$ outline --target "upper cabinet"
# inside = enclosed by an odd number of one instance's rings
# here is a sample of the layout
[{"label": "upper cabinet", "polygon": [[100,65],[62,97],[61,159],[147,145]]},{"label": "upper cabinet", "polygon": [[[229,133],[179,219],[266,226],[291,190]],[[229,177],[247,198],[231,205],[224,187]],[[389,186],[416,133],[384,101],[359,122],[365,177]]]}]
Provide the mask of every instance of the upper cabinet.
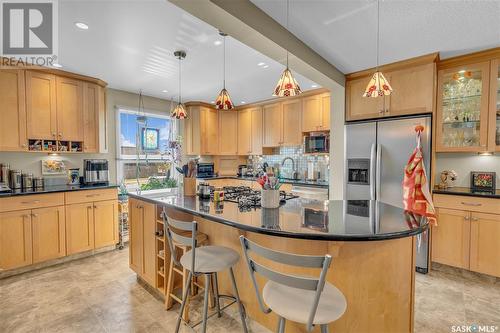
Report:
[{"label": "upper cabinet", "polygon": [[0,113],[0,151],[22,151],[27,150],[26,123],[25,94],[25,75],[23,70],[0,70],[0,99],[2,106],[2,110]]},{"label": "upper cabinet", "polygon": [[500,151],[500,48],[494,49],[444,60],[438,64],[438,82],[436,128],[436,152],[491,152]]},{"label": "upper cabinet", "polygon": [[71,141],[83,141],[84,131],[82,124],[84,124],[83,120],[83,82],[78,80],[62,77],[57,77],[56,81],[57,87],[57,136],[58,140]]},{"label": "upper cabinet", "polygon": [[328,131],[330,128],[330,94],[327,93],[323,94],[315,95],[304,97],[302,100],[302,132]]},{"label": "upper cabinet", "polygon": [[262,154],[262,107],[254,107],[238,111],[238,125],[237,129],[238,133],[238,155],[258,155]]},{"label": "upper cabinet", "polygon": [[200,103],[187,103],[186,107],[187,107],[188,118],[184,121],[184,134],[185,140],[184,142],[187,155],[215,155],[218,153],[219,145],[219,125],[218,112],[210,106]]},{"label": "upper cabinet", "polygon": [[432,113],[434,104],[436,68],[437,54],[432,54],[380,67],[380,71],[382,71],[393,88],[391,95],[387,96],[373,98],[363,97],[364,92],[374,70],[373,69],[347,75],[346,88],[346,120],[349,121],[380,118],[385,117]]},{"label": "upper cabinet", "polygon": [[57,140],[57,116],[56,93],[56,75],[32,71],[26,71],[26,101],[27,123],[27,137],[31,139],[38,139]]},{"label": "upper cabinet", "polygon": [[99,125],[105,123],[106,119],[104,95],[103,88],[96,84],[84,82],[83,87],[83,128],[84,152],[93,153],[106,150],[105,133],[101,133],[102,126]]},{"label": "upper cabinet", "polygon": [[218,130],[219,138],[218,136],[219,141],[218,154],[221,155],[238,155],[238,112],[234,110],[229,110],[227,111],[219,111],[218,118],[219,116],[219,132]]},{"label": "upper cabinet", "polygon": [[295,100],[285,101],[282,102],[282,111],[281,120],[280,124],[282,129],[281,132],[282,133],[281,144],[283,146],[294,146],[301,145],[302,141],[301,114],[302,116],[302,103],[301,99],[293,99]]},{"label": "upper cabinet", "polygon": [[268,104],[263,106],[263,147],[275,147],[280,145],[282,140],[281,109],[281,103],[276,103]]}]

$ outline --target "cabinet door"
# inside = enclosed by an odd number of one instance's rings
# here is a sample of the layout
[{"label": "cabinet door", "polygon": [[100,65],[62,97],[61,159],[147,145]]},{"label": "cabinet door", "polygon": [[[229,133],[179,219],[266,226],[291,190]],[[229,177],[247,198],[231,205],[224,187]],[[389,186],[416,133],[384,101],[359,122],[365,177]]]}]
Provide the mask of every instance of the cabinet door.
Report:
[{"label": "cabinet door", "polygon": [[26,123],[25,94],[25,78],[23,70],[12,70],[0,70],[0,99],[2,106],[2,110],[0,113],[0,151],[22,151],[27,150]]},{"label": "cabinet door", "polygon": [[302,103],[300,99],[284,102],[282,104],[282,145],[291,146],[301,145],[302,143],[301,115],[302,111]]},{"label": "cabinet door", "polygon": [[143,211],[138,200],[129,197],[129,267],[138,274],[141,275],[142,274],[143,252]]},{"label": "cabinet door", "polygon": [[489,77],[490,71],[490,62],[484,62],[438,71],[438,78],[437,114],[436,127],[436,152],[478,152],[487,150]]},{"label": "cabinet door", "polygon": [[474,271],[495,276],[500,277],[500,215],[480,213],[471,213],[470,263],[470,269]]},{"label": "cabinet door", "polygon": [[489,112],[488,151],[500,151],[500,57],[491,61],[490,69],[490,84],[489,101],[490,103],[489,108]]},{"label": "cabinet door", "polygon": [[249,155],[252,151],[252,115],[250,109],[246,109],[238,112],[238,155]]},{"label": "cabinet door", "polygon": [[94,238],[93,203],[83,203],[79,204],[65,205],[66,225],[66,246],[68,255],[94,249]]},{"label": "cabinet door", "polygon": [[62,257],[66,255],[65,217],[64,210],[64,206],[57,206],[59,207],[41,208],[32,210],[33,259],[33,263],[42,262],[48,260]]},{"label": "cabinet door", "polygon": [[275,147],[280,145],[282,140],[281,111],[281,103],[273,103],[275,104],[263,105],[263,147]]},{"label": "cabinet door", "polygon": [[202,154],[212,155],[216,155],[218,152],[218,139],[219,137],[218,114],[217,110],[208,108],[202,108],[202,129],[201,143],[203,147]]},{"label": "cabinet door", "polygon": [[196,106],[188,106],[187,109],[188,114],[188,118],[183,121],[184,125],[184,132],[186,152],[187,155],[197,155],[201,154],[201,116],[200,107]]},{"label": "cabinet door", "polygon": [[432,113],[433,109],[434,91],[434,81],[435,63],[421,65],[403,69],[387,73],[387,77],[393,89],[391,95],[386,97],[386,103],[384,116],[396,116],[417,114]]},{"label": "cabinet door", "polygon": [[32,241],[31,218],[31,210],[23,210],[12,212],[0,213],[0,270],[12,269],[32,264]]},{"label": "cabinet door", "polygon": [[95,248],[97,248],[114,245],[118,242],[118,205],[117,200],[108,200],[106,201],[94,202],[94,240]]},{"label": "cabinet door", "polygon": [[263,123],[262,108],[260,107],[250,109],[251,117],[251,154],[256,155],[262,155],[263,137]]},{"label": "cabinet door", "polygon": [[219,118],[218,135],[218,140],[219,144],[218,153],[220,155],[237,155],[238,151],[238,112],[233,110],[228,111],[218,111]]},{"label": "cabinet door", "polygon": [[31,139],[51,139],[55,140],[57,138],[56,91],[56,78],[53,74],[48,74],[31,71],[25,71],[26,81],[26,102],[27,124],[27,137]]},{"label": "cabinet door", "polygon": [[378,97],[373,98],[371,97],[363,97],[364,92],[370,80],[370,77],[363,77],[352,80],[346,82],[346,120],[350,121],[357,120],[377,118],[383,115],[384,107],[384,98]]},{"label": "cabinet door", "polygon": [[315,96],[306,97],[302,99],[302,132],[308,132],[317,131],[321,130],[322,122],[322,113],[320,95],[313,95]]},{"label": "cabinet door", "polygon": [[99,151],[99,131],[100,127],[99,120],[100,113],[104,107],[103,94],[102,88],[95,84],[85,82],[83,85],[83,135],[84,147],[83,145],[84,152],[91,153],[95,153]]},{"label": "cabinet door", "polygon": [[82,124],[84,124],[83,119],[83,83],[82,81],[61,77],[57,77],[57,118],[58,140],[76,141],[83,141],[84,131]]},{"label": "cabinet door", "polygon": [[142,272],[141,276],[152,286],[156,286],[156,234],[155,236],[156,228],[156,212],[155,205],[149,203],[141,202],[140,204],[143,216],[143,263]]},{"label": "cabinet door", "polygon": [[469,269],[469,256],[470,224],[470,213],[466,211],[445,209],[439,207],[437,220],[438,226],[432,228],[432,261],[452,266]]},{"label": "cabinet door", "polygon": [[330,106],[330,98],[331,98],[330,94],[323,94],[320,96],[321,102],[321,120],[322,118],[321,125],[321,130],[330,130],[330,111],[331,113]]}]

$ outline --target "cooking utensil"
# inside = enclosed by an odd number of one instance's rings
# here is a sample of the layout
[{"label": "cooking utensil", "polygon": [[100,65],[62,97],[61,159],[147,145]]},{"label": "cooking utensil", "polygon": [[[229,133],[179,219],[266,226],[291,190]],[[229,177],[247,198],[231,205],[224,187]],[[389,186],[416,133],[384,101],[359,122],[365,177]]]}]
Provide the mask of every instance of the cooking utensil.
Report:
[{"label": "cooking utensil", "polygon": [[182,166],[183,174],[186,178],[188,174],[188,165],[186,164]]},{"label": "cooking utensil", "polygon": [[177,167],[176,165],[175,169],[180,173],[183,174],[183,169],[181,167]]}]

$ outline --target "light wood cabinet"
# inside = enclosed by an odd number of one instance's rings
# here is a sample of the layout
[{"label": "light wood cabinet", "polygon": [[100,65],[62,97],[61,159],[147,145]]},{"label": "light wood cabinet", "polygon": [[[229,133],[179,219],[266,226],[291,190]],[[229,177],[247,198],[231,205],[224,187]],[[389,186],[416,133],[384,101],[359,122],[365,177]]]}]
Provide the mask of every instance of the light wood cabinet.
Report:
[{"label": "light wood cabinet", "polygon": [[37,139],[48,139],[57,140],[57,116],[56,93],[56,75],[32,71],[26,71],[26,107],[27,121],[26,125],[28,138]]},{"label": "light wood cabinet", "polygon": [[363,94],[369,81],[370,77],[363,77],[346,81],[346,120],[351,121],[377,118],[382,117],[384,112],[384,98],[379,97],[375,98],[371,98],[363,97]]},{"label": "light wood cabinet", "polygon": [[329,93],[325,93],[325,94],[320,95],[321,104],[322,122],[321,126],[322,125],[321,129],[324,130],[330,130],[330,115],[331,111],[330,102],[331,97]]},{"label": "light wood cabinet", "polygon": [[186,155],[217,155],[219,146],[219,122],[218,111],[210,107],[198,103],[190,104],[188,103],[186,106],[189,118],[184,121],[184,131],[186,151]]},{"label": "light wood cabinet", "polygon": [[33,263],[37,263],[66,256],[65,216],[64,206],[58,206],[56,207],[33,209],[31,213],[32,221]]},{"label": "light wood cabinet", "polygon": [[62,77],[57,77],[56,81],[57,87],[57,136],[59,140],[72,141],[83,141],[84,124],[83,109],[83,81]]},{"label": "light wood cabinet", "polygon": [[263,105],[263,147],[276,147],[280,145],[282,140],[280,139],[282,138],[281,103],[275,103],[271,104]]},{"label": "light wood cabinet", "polygon": [[282,117],[281,121],[282,133],[281,145],[286,146],[296,146],[302,144],[302,130],[301,125],[302,103],[300,99],[294,99],[296,100],[286,101],[282,102]]},{"label": "light wood cabinet", "polygon": [[325,93],[306,97],[302,99],[302,132],[326,131],[330,130],[330,94]]},{"label": "light wood cabinet", "polygon": [[25,94],[25,78],[24,71],[20,70],[12,70],[0,70],[0,99],[2,106],[2,110],[0,113],[0,151],[22,151],[27,150],[26,123]]},{"label": "light wood cabinet", "polygon": [[261,107],[257,107],[250,109],[251,119],[251,153],[249,154],[256,155],[262,155],[263,137],[263,115]]},{"label": "light wood cabinet", "polygon": [[83,85],[83,130],[84,152],[89,153],[95,153],[100,151],[100,139],[105,140],[105,136],[100,134],[102,126],[100,120],[105,117],[104,110],[105,109],[103,88],[96,84],[89,83],[85,82]]},{"label": "light wood cabinet", "polygon": [[209,155],[214,155],[218,153],[219,128],[218,125],[218,111],[214,109],[207,108],[203,108],[202,113],[202,154]]},{"label": "light wood cabinet", "polygon": [[438,208],[438,225],[432,228],[432,261],[461,268],[469,269],[470,229],[470,217],[467,211]]},{"label": "light wood cabinet", "polygon": [[118,205],[117,200],[109,200],[105,201],[94,202],[93,210],[94,216],[94,244],[95,248],[99,248],[113,245],[118,243],[118,224],[115,222],[118,221]]},{"label": "light wood cabinet", "polygon": [[94,224],[93,203],[82,203],[80,204],[65,205],[66,221],[66,246],[68,255],[90,250],[94,249]]},{"label": "light wood cabinet", "polygon": [[238,112],[233,110],[227,111],[219,111],[218,114],[219,118],[218,133],[218,155],[238,155]]},{"label": "light wood cabinet", "polygon": [[155,210],[155,205],[131,198],[129,201],[130,231],[129,250],[130,248],[129,267],[133,270],[142,278],[152,286],[156,286],[156,264],[155,233],[156,229]]},{"label": "light wood cabinet", "polygon": [[470,270],[494,276],[500,276],[500,215],[479,213],[472,212],[471,215],[471,227],[470,250]]},{"label": "light wood cabinet", "polygon": [[258,155],[262,154],[262,107],[256,107],[254,108],[245,109],[238,112],[238,155]]},{"label": "light wood cabinet", "polygon": [[489,103],[489,116],[488,139],[488,151],[493,151],[500,152],[500,56],[492,60],[490,66],[490,80]]},{"label": "light wood cabinet", "polygon": [[31,214],[31,210],[23,210],[19,211],[0,213],[0,269],[12,269],[32,264],[32,245]]}]

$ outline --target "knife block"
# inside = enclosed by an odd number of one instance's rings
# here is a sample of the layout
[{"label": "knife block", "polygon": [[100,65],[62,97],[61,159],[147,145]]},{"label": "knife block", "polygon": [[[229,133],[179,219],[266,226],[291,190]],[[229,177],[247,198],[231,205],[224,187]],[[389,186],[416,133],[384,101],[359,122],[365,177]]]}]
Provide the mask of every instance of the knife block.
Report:
[{"label": "knife block", "polygon": [[187,196],[196,196],[196,178],[192,177],[189,178],[185,176],[183,185],[184,187],[184,195]]}]

